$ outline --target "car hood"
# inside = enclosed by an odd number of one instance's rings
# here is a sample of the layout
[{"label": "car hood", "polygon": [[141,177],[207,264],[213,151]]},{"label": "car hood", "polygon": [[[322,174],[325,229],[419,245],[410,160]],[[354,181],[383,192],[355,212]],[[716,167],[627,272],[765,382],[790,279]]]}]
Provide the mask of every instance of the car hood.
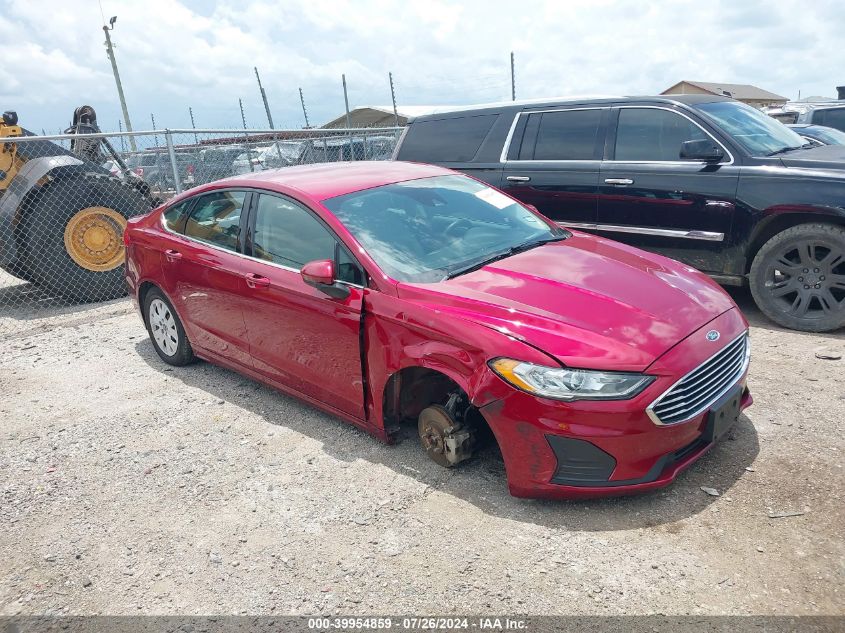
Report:
[{"label": "car hood", "polygon": [[539,247],[490,264],[476,271],[434,284],[399,284],[399,295],[405,299],[426,304],[447,315],[490,327],[542,350],[567,366],[600,369],[641,371],[681,340],[719,315],[735,307],[731,298],[708,277],[677,262],[621,244],[582,233],[575,233],[569,239]]},{"label": "car hood", "polygon": [[845,146],[839,145],[829,145],[790,152],[780,156],[781,163],[788,167],[800,167],[818,169],[829,169],[845,171]]}]

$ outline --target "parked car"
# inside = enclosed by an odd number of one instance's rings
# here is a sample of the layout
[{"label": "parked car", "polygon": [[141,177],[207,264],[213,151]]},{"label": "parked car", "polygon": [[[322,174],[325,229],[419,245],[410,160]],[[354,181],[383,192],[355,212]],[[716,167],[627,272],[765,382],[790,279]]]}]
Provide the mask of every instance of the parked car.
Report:
[{"label": "parked car", "polygon": [[[138,176],[143,179],[154,189],[165,190],[174,189],[174,176],[169,154],[166,150],[147,150],[130,155],[125,161],[128,167]],[[182,188],[188,188],[194,186],[195,180],[195,168],[197,161],[197,156],[191,152],[177,151],[175,154],[177,166],[177,171],[180,175]]]},{"label": "parked car", "polygon": [[196,184],[203,184],[234,175],[233,164],[237,156],[244,151],[242,146],[224,145],[203,149],[198,152],[195,174]]},{"label": "parked car", "polygon": [[782,106],[769,107],[765,110],[766,114],[786,124],[803,123],[821,125],[845,131],[845,101],[838,100],[815,103],[793,102],[788,102]]},{"label": "parked car", "polygon": [[390,158],[393,152],[396,141],[395,137],[382,135],[374,136],[341,136],[310,140],[310,162],[318,162],[377,160],[386,160]]},{"label": "parked car", "polygon": [[271,169],[275,169],[292,165],[299,164],[303,159],[305,148],[305,143],[298,141],[280,141],[270,145],[257,147],[243,152],[238,155],[233,164],[233,171],[235,175],[239,175]]},{"label": "parked car", "polygon": [[673,95],[662,97],[628,97],[501,104],[421,117],[411,120],[394,155],[399,159],[440,164],[473,175],[499,187],[562,225],[592,231],[677,259],[701,270],[725,285],[749,284],[756,303],[767,316],[783,326],[806,331],[828,331],[845,325],[845,149],[838,146],[811,148],[801,136],[751,107],[728,98],[699,95]]},{"label": "parked car", "polygon": [[120,164],[115,160],[110,160],[103,163],[101,167],[107,170],[111,176],[125,181],[128,178],[135,180],[140,179],[140,178],[134,170],[128,168],[125,172]]},{"label": "parked car", "polygon": [[787,126],[815,146],[828,145],[845,145],[845,132],[832,128],[824,126],[811,124],[788,124]]},{"label": "parked car", "polygon": [[415,424],[427,455],[445,467],[472,457],[490,429],[503,455],[510,490],[514,495],[554,497],[613,495],[666,486],[728,431],[752,400],[745,381],[749,358],[746,321],[729,296],[707,276],[675,261],[585,233],[564,230],[523,204],[475,179],[438,167],[394,161],[300,166],[225,180],[185,193],[144,217],[131,219],[125,234],[128,283],[161,360],[176,367],[202,357],[295,395],[390,442],[403,422]]}]

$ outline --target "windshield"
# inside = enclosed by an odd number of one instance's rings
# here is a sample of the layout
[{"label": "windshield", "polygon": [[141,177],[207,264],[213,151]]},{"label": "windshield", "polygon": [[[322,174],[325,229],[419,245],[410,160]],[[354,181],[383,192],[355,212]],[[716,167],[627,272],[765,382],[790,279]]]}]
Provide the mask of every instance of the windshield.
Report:
[{"label": "windshield", "polygon": [[348,229],[363,246],[383,271],[398,281],[419,282],[439,281],[476,263],[507,256],[509,249],[548,240],[558,240],[567,235],[565,231],[552,226],[523,206],[498,191],[465,176],[449,175],[412,180],[378,187],[329,199],[323,203]]},{"label": "windshield", "polygon": [[797,149],[805,145],[806,141],[800,136],[775,119],[752,107],[737,101],[719,101],[721,102],[701,103],[694,107],[703,112],[753,156],[767,156],[790,149]]}]

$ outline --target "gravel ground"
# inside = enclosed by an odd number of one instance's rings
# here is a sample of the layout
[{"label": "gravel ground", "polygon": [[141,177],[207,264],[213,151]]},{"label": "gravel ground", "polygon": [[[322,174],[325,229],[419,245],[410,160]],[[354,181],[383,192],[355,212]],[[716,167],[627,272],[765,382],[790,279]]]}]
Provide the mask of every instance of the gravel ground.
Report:
[{"label": "gravel ground", "polygon": [[[0,614],[283,614],[464,613],[585,614],[844,614],[845,559],[842,462],[845,441],[845,360],[817,359],[819,349],[845,355],[845,334],[810,335],[778,330],[755,312],[745,292],[735,293],[752,322],[753,354],[750,383],[756,402],[728,439],[667,489],[643,496],[588,502],[549,502],[513,499],[507,493],[501,460],[492,454],[448,472],[428,460],[413,440],[389,447],[323,413],[236,374],[204,363],[174,370],[159,360],[128,300],[93,307],[17,309],[25,286],[0,286],[0,486]],[[718,490],[720,497],[706,495],[701,486]]]}]

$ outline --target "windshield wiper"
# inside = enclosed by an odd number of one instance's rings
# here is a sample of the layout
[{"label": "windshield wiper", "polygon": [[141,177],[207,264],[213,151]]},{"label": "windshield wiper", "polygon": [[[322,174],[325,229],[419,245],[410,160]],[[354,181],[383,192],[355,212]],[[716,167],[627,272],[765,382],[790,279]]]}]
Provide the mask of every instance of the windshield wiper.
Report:
[{"label": "windshield wiper", "polygon": [[791,151],[802,149],[806,149],[812,147],[812,143],[809,142],[800,146],[790,146],[784,147],[766,154],[769,157],[784,153]]},{"label": "windshield wiper", "polygon": [[547,243],[562,241],[569,236],[565,234],[527,242],[511,247],[506,250],[488,256],[447,272],[445,279],[450,279],[479,269],[489,264],[506,258],[519,253],[527,251]]}]

